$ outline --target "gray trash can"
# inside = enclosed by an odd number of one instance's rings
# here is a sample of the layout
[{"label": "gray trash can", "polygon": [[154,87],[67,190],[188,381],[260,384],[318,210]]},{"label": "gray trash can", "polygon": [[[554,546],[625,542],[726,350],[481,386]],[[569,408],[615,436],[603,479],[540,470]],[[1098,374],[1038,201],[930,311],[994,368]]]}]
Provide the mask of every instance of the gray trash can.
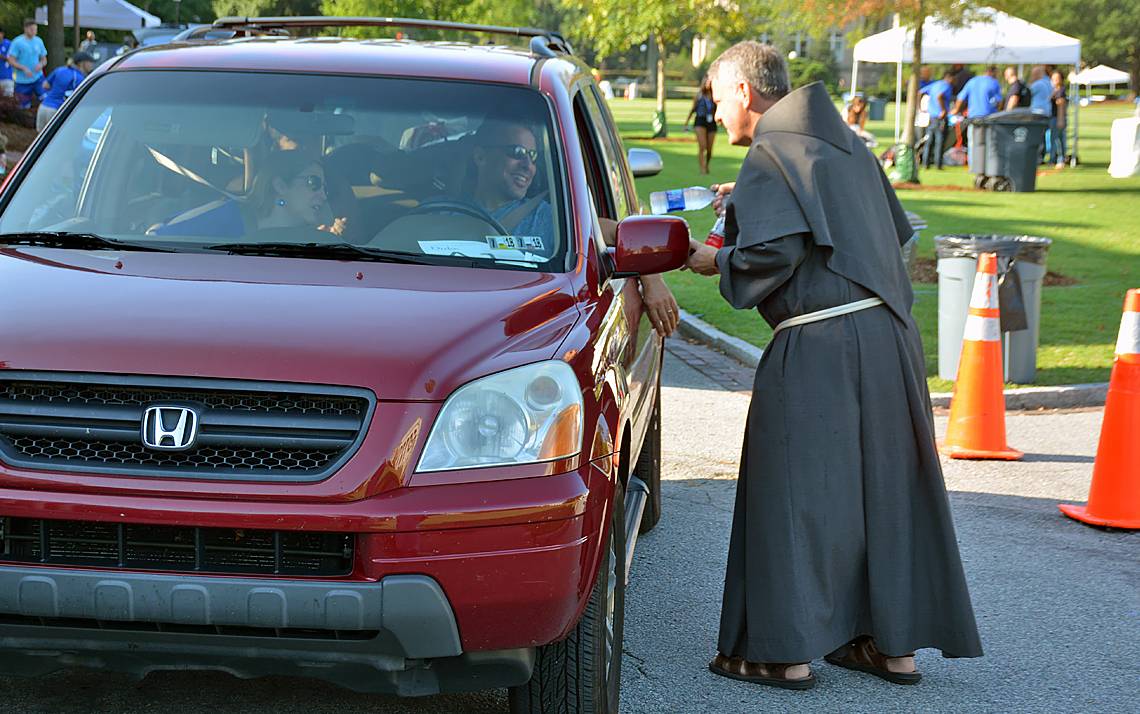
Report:
[{"label": "gray trash can", "polygon": [[906,242],[902,247],[902,253],[909,277],[914,280],[915,276],[917,257],[916,255],[918,246],[921,240],[921,231],[927,227],[926,221],[918,215],[910,211],[906,211],[906,215],[909,222],[914,233],[912,239]]},{"label": "gray trash can", "polygon": [[1002,321],[1003,363],[1006,382],[1032,383],[1035,379],[1037,349],[1039,337],[1041,289],[1046,272],[1046,259],[1051,239],[1025,236],[976,235],[942,235],[934,237],[938,274],[938,331],[939,377],[952,381],[956,379],[966,319],[977,267],[977,255],[984,252],[997,252],[999,275],[999,305]]},{"label": "gray trash can", "polygon": [[884,120],[887,104],[886,100],[878,98],[869,98],[867,101],[870,120]]},{"label": "gray trash can", "polygon": [[1000,191],[1030,192],[1035,190],[1036,171],[1040,162],[1040,152],[1049,123],[1049,117],[1026,109],[1016,109],[991,114],[971,122],[970,139],[971,143],[970,171],[976,175],[975,183],[976,187]]}]

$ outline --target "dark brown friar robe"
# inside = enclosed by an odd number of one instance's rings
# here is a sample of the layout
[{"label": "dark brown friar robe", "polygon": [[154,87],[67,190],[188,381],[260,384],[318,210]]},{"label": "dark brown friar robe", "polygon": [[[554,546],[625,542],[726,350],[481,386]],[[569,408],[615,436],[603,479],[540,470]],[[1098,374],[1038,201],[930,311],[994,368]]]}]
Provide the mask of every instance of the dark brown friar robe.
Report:
[{"label": "dark brown friar robe", "polygon": [[910,313],[913,297],[899,247],[913,235],[904,213],[876,160],[841,119],[822,85],[816,83],[790,93],[762,117],[729,204],[726,233],[731,244],[717,252],[721,293],[735,308],[756,308],[771,326],[787,318],[878,295],[886,305],[781,331],[767,347],[757,370],[743,448],[727,569],[719,641],[720,652],[760,662],[805,662],[820,657],[862,634],[873,636],[881,652],[898,656],[920,648],[938,648],[948,657],[980,657],[982,650],[961,563],[936,446],[920,336]]}]

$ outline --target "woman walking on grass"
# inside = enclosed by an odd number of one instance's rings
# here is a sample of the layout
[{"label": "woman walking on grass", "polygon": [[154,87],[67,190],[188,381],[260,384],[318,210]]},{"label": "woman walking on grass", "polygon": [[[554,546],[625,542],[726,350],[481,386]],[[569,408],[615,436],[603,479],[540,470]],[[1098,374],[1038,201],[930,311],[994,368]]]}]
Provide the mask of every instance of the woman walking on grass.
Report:
[{"label": "woman walking on grass", "polygon": [[1051,97],[1052,111],[1049,128],[1050,142],[1050,162],[1054,163],[1057,168],[1063,168],[1065,164],[1066,152],[1066,112],[1067,106],[1066,89],[1064,85],[1064,78],[1061,72],[1055,71],[1051,77],[1053,92]]},{"label": "woman walking on grass", "polygon": [[711,81],[706,77],[694,101],[685,123],[692,119],[698,145],[698,153],[699,173],[708,175],[717,128],[715,119],[716,105],[712,98]]}]

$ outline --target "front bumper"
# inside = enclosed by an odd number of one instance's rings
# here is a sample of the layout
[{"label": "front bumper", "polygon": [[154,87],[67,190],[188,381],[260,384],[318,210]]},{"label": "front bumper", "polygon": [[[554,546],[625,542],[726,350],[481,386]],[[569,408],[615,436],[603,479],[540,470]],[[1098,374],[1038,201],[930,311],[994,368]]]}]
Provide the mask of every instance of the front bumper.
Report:
[{"label": "front bumper", "polygon": [[[14,674],[36,675],[74,665],[143,675],[157,669],[219,669],[244,677],[285,674],[320,678],[355,690],[415,695],[519,685],[530,679],[536,647],[562,638],[573,629],[586,602],[597,566],[613,483],[597,465],[587,463],[575,471],[543,478],[409,488],[380,498],[348,503],[282,504],[272,524],[280,529],[338,530],[357,534],[356,562],[351,576],[332,579],[157,573],[111,569],[0,563],[0,667]],[[11,516],[85,519],[109,522],[156,521],[169,514],[179,524],[237,527],[266,520],[274,504],[183,499],[150,505],[145,498],[0,490],[0,513]],[[432,504],[437,510],[395,507]],[[266,516],[250,518],[245,508]]]},{"label": "front bumper", "polygon": [[0,571],[0,666],[8,673],[36,676],[70,666],[93,667],[144,676],[150,671],[173,668],[218,669],[243,677],[286,674],[321,678],[356,690],[414,695],[518,685],[529,680],[535,657],[533,647],[464,654],[454,614],[440,585],[423,575],[392,575],[370,584],[180,576],[6,566]]}]

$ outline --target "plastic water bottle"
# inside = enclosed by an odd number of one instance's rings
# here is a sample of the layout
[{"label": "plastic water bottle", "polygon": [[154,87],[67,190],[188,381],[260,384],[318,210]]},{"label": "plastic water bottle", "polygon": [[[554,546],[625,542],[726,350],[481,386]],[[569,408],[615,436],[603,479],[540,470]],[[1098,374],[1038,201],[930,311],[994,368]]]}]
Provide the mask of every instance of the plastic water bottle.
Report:
[{"label": "plastic water bottle", "polygon": [[719,250],[724,246],[725,234],[725,216],[720,216],[710,230],[705,243],[710,246]]},{"label": "plastic water bottle", "polygon": [[717,195],[709,187],[697,186],[692,186],[687,188],[654,192],[650,194],[651,210],[653,214],[664,214],[673,212],[697,210],[709,206]]}]

